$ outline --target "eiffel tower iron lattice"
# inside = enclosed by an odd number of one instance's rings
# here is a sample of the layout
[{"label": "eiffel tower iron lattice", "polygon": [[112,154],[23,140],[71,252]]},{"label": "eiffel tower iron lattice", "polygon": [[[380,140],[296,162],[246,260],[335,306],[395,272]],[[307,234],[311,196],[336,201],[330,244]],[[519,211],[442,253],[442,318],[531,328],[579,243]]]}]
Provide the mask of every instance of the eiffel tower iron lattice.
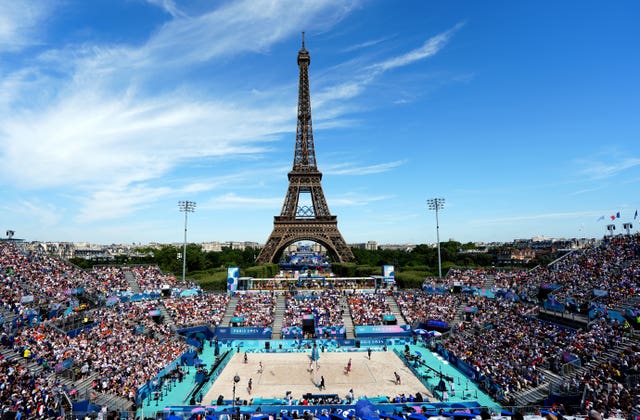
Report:
[{"label": "eiffel tower iron lattice", "polygon": [[353,260],[354,256],[338,229],[336,216],[331,214],[325,198],[321,183],[322,173],[317,169],[312,128],[308,68],[310,64],[310,54],[305,48],[303,32],[302,47],[298,53],[297,62],[300,70],[299,83],[296,139],[293,166],[292,170],[288,173],[289,185],[280,216],[274,216],[274,229],[257,258],[256,263],[260,264],[275,262],[287,246],[298,241],[307,240],[319,243],[326,248],[329,254],[341,262]]}]

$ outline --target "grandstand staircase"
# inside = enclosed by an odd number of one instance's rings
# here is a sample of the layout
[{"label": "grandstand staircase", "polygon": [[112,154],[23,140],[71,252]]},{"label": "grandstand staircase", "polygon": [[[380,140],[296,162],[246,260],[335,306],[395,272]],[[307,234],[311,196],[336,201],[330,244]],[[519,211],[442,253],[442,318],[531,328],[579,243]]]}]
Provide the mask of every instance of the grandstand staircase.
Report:
[{"label": "grandstand staircase", "polygon": [[346,297],[342,296],[339,301],[340,306],[343,310],[343,321],[345,329],[346,337],[347,339],[351,339],[355,338],[355,330],[349,306],[347,302]]},{"label": "grandstand staircase", "polygon": [[492,289],[495,284],[495,275],[492,274],[487,276],[483,284],[483,289]]},{"label": "grandstand staircase", "polygon": [[403,325],[407,324],[406,320],[402,314],[402,313],[398,305],[396,300],[393,296],[387,295],[385,299],[386,303],[389,307],[391,311],[391,312],[395,317],[398,323],[399,324]]},{"label": "grandstand staircase", "polygon": [[34,374],[38,374],[43,371],[43,367],[34,361],[27,360],[23,357],[21,353],[15,350],[6,348],[0,347],[0,353],[4,359],[10,362],[17,363],[28,368],[29,372]]},{"label": "grandstand staircase", "polygon": [[458,305],[455,315],[450,325],[451,326],[458,326],[465,321],[465,310],[467,305],[464,301]]},{"label": "grandstand staircase", "polygon": [[160,301],[158,306],[157,308],[160,312],[162,316],[163,324],[169,327],[172,331],[176,331],[177,327],[175,322],[173,318],[162,301]]},{"label": "grandstand staircase", "polygon": [[142,292],[142,291],[132,271],[126,270],[124,273],[125,278],[128,282],[129,288],[133,294],[138,294]]},{"label": "grandstand staircase", "polygon": [[618,359],[622,353],[633,348],[640,341],[640,334],[634,333],[631,338],[626,338],[620,343],[599,354],[596,358],[588,362],[583,366],[575,368],[565,376],[571,379],[575,378],[579,378],[585,375],[589,376],[591,371],[598,368],[601,364],[610,362],[610,361]]},{"label": "grandstand staircase", "polygon": [[282,330],[285,313],[286,305],[286,300],[284,295],[278,295],[277,299],[274,317],[274,321],[272,325],[272,339],[280,339]]},{"label": "grandstand staircase", "polygon": [[4,324],[5,325],[11,325],[13,322],[18,316],[19,315],[12,311],[11,310],[0,307],[0,325]]},{"label": "grandstand staircase", "polygon": [[235,310],[237,306],[240,298],[236,295],[232,295],[228,302],[225,312],[224,316],[220,325],[223,326],[231,326],[231,319],[233,318]]},{"label": "grandstand staircase", "polygon": [[592,370],[596,369],[600,364],[605,363],[618,358],[620,354],[629,349],[640,339],[640,336],[634,336],[634,338],[626,340],[611,348],[599,355],[593,360],[580,367],[568,364],[563,365],[563,376],[539,367],[537,369],[544,377],[544,383],[535,388],[524,390],[511,396],[514,400],[516,406],[524,406],[539,402],[552,393],[556,394],[560,393],[564,382],[577,378],[581,383],[580,378],[586,375],[587,377],[591,375]]},{"label": "grandstand staircase", "polygon": [[114,411],[127,412],[132,411],[133,403],[129,400],[120,396],[108,393],[98,393],[98,396],[92,402],[100,406],[106,406],[109,411]]},{"label": "grandstand staircase", "polygon": [[518,406],[527,406],[531,404],[540,402],[549,396],[550,384],[546,382],[534,388],[528,388],[524,390],[514,394],[510,396],[514,402],[513,405]]}]

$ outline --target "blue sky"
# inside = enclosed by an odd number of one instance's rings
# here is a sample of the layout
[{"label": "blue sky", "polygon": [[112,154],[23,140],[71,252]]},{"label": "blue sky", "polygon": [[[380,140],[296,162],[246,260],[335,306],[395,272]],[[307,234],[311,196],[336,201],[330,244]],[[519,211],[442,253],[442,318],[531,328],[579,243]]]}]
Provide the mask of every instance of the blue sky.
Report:
[{"label": "blue sky", "polygon": [[496,241],[535,237],[603,237],[610,216],[618,212],[617,233],[640,206],[640,55],[640,2],[546,1],[531,2],[332,0],[235,1],[175,0],[0,0],[0,229],[12,229],[25,240],[113,243],[181,242],[184,219],[177,206],[179,200],[194,200],[198,206],[189,219],[189,241],[267,241],[286,194],[295,141],[298,70],[296,59],[303,30],[311,56],[310,81],[315,148],[327,200],[346,242],[431,243],[436,241],[434,213],[427,210],[427,198],[445,197],[445,208],[439,213],[441,240]]}]

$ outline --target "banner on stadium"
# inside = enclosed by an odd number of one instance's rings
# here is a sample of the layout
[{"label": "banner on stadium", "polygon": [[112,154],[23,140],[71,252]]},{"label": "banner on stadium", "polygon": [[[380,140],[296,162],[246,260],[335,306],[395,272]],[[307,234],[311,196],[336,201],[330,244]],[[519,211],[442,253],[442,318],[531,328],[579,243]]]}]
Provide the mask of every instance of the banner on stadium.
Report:
[{"label": "banner on stadium", "polygon": [[228,267],[227,284],[227,290],[229,293],[234,292],[237,290],[238,286],[238,281],[240,272],[239,271],[239,267]]},{"label": "banner on stadium", "polygon": [[[315,328],[317,338],[323,337],[327,339],[332,339],[343,338],[347,335],[344,326],[320,326]],[[298,339],[304,336],[302,328],[297,326],[291,326],[282,328],[281,333],[282,338],[289,339]]]},{"label": "banner on stadium", "polygon": [[424,322],[418,324],[418,328],[423,329],[429,331],[434,331],[445,332],[449,330],[450,328],[449,324],[443,320],[433,319],[429,319]]},{"label": "banner on stadium", "polygon": [[272,327],[216,327],[216,336],[221,339],[271,339],[272,335]]},{"label": "banner on stadium", "polygon": [[385,281],[389,283],[395,283],[395,273],[394,266],[392,265],[383,265],[382,272],[382,277],[383,275]]},{"label": "banner on stadium", "polygon": [[364,337],[387,336],[410,336],[412,333],[411,327],[408,325],[376,325],[372,326],[355,326],[355,333],[356,337]]}]

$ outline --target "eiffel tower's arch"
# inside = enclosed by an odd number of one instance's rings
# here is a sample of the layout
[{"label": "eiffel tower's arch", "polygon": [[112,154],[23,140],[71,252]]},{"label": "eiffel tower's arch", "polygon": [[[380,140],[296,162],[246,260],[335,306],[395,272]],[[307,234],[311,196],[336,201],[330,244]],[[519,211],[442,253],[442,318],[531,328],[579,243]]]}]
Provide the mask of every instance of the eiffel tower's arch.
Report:
[{"label": "eiffel tower's arch", "polygon": [[[321,184],[322,174],[317,168],[313,137],[310,100],[308,69],[310,62],[309,52],[305,49],[303,33],[302,47],[297,59],[300,70],[296,138],[293,166],[292,170],[288,173],[289,185],[280,216],[274,216],[274,229],[256,260],[258,264],[277,262],[279,257],[287,246],[298,241],[308,240],[322,244],[332,258],[340,262],[353,260],[354,256],[338,229],[336,216],[331,214]],[[307,198],[307,202],[301,199],[302,194]]]},{"label": "eiffel tower's arch", "polygon": [[306,235],[302,233],[299,235],[294,235],[293,232],[281,238],[273,253],[273,262],[278,262],[284,254],[286,249],[293,244],[303,241],[312,242],[323,246],[332,261],[340,261],[340,253],[333,246],[331,239],[311,233]]}]

